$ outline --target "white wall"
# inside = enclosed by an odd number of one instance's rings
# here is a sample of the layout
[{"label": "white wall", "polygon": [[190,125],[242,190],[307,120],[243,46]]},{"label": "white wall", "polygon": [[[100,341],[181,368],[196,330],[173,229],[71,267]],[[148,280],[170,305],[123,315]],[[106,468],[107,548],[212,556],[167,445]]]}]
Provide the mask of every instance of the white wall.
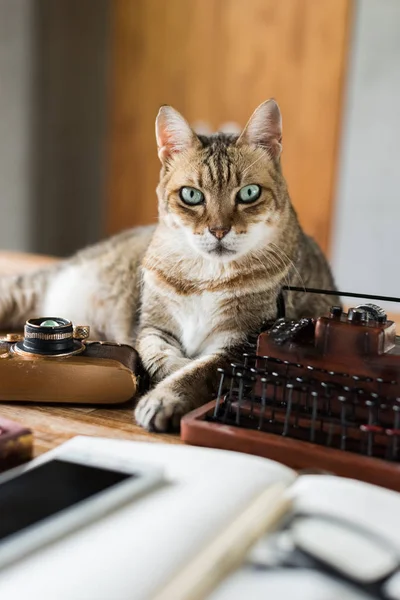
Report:
[{"label": "white wall", "polygon": [[[400,263],[399,258],[400,218],[400,0],[359,0],[355,19],[352,46],[352,58],[348,79],[348,87],[342,136],[341,160],[333,241],[333,267],[338,285],[345,290],[396,296],[400,296]],[[400,304],[390,306],[400,313]]]},{"label": "white wall", "polygon": [[32,83],[31,79],[32,69],[32,3],[25,0],[0,0],[0,247],[4,248],[24,250],[29,249],[30,199],[30,158],[31,112],[32,100],[31,95]]},{"label": "white wall", "polygon": [[0,0],[0,249],[10,249],[66,255],[87,244],[98,240],[102,231],[105,162],[108,34],[110,0]]}]

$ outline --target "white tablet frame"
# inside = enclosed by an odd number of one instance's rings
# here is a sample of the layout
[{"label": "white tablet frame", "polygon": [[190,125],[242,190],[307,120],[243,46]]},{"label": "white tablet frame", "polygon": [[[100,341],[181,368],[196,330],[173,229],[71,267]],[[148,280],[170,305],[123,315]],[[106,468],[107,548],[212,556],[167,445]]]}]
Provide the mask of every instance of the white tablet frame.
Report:
[{"label": "white tablet frame", "polygon": [[109,469],[115,471],[139,476],[124,480],[109,488],[68,508],[0,541],[0,569],[5,567],[48,544],[56,541],[62,537],[100,519],[118,508],[132,501],[164,482],[162,469],[143,463],[138,463],[127,458],[123,459],[105,454],[84,452],[66,447],[55,454],[49,452],[49,457],[43,456],[31,463],[15,468],[0,476],[0,495],[2,484],[50,461],[57,460],[72,462],[83,465]]}]

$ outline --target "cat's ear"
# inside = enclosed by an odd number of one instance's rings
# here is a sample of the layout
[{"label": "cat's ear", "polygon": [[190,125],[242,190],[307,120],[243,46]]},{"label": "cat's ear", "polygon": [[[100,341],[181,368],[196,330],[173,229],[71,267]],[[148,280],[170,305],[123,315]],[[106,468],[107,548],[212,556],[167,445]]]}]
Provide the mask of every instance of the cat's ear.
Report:
[{"label": "cat's ear", "polygon": [[280,154],[282,150],[282,120],[279,107],[275,100],[271,99],[261,104],[254,112],[240,136],[237,143],[243,143],[260,146],[268,150],[271,156],[277,158]]},{"label": "cat's ear", "polygon": [[187,122],[178,111],[166,105],[161,107],[156,119],[156,137],[158,149],[158,154],[162,163],[166,162],[174,153],[178,153],[196,145],[200,145],[200,141]]}]

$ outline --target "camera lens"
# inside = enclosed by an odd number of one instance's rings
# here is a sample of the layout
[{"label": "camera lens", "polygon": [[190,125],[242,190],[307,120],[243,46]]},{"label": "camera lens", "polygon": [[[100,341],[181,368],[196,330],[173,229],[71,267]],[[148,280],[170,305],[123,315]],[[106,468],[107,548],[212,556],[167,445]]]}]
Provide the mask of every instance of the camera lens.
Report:
[{"label": "camera lens", "polygon": [[26,352],[44,355],[52,355],[65,354],[74,351],[75,345],[73,337],[73,327],[71,322],[65,319],[56,317],[46,317],[42,318],[29,319],[26,323],[24,329],[24,340],[18,344],[19,348]]}]

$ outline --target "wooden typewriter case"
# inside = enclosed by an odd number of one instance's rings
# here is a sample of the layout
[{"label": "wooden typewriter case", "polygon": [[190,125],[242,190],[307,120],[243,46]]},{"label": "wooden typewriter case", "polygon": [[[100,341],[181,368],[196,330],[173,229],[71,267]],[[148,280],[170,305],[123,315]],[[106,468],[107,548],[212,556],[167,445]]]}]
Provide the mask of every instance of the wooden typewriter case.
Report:
[{"label": "wooden typewriter case", "polygon": [[183,440],[191,444],[216,447],[258,455],[276,460],[296,469],[317,469],[370,482],[400,491],[400,341],[396,334],[395,326],[378,306],[366,304],[344,313],[340,307],[332,307],[331,313],[316,320],[304,319],[297,321],[278,320],[270,330],[260,334],[242,360],[221,371],[221,380],[217,399],[185,416],[181,428]]}]

